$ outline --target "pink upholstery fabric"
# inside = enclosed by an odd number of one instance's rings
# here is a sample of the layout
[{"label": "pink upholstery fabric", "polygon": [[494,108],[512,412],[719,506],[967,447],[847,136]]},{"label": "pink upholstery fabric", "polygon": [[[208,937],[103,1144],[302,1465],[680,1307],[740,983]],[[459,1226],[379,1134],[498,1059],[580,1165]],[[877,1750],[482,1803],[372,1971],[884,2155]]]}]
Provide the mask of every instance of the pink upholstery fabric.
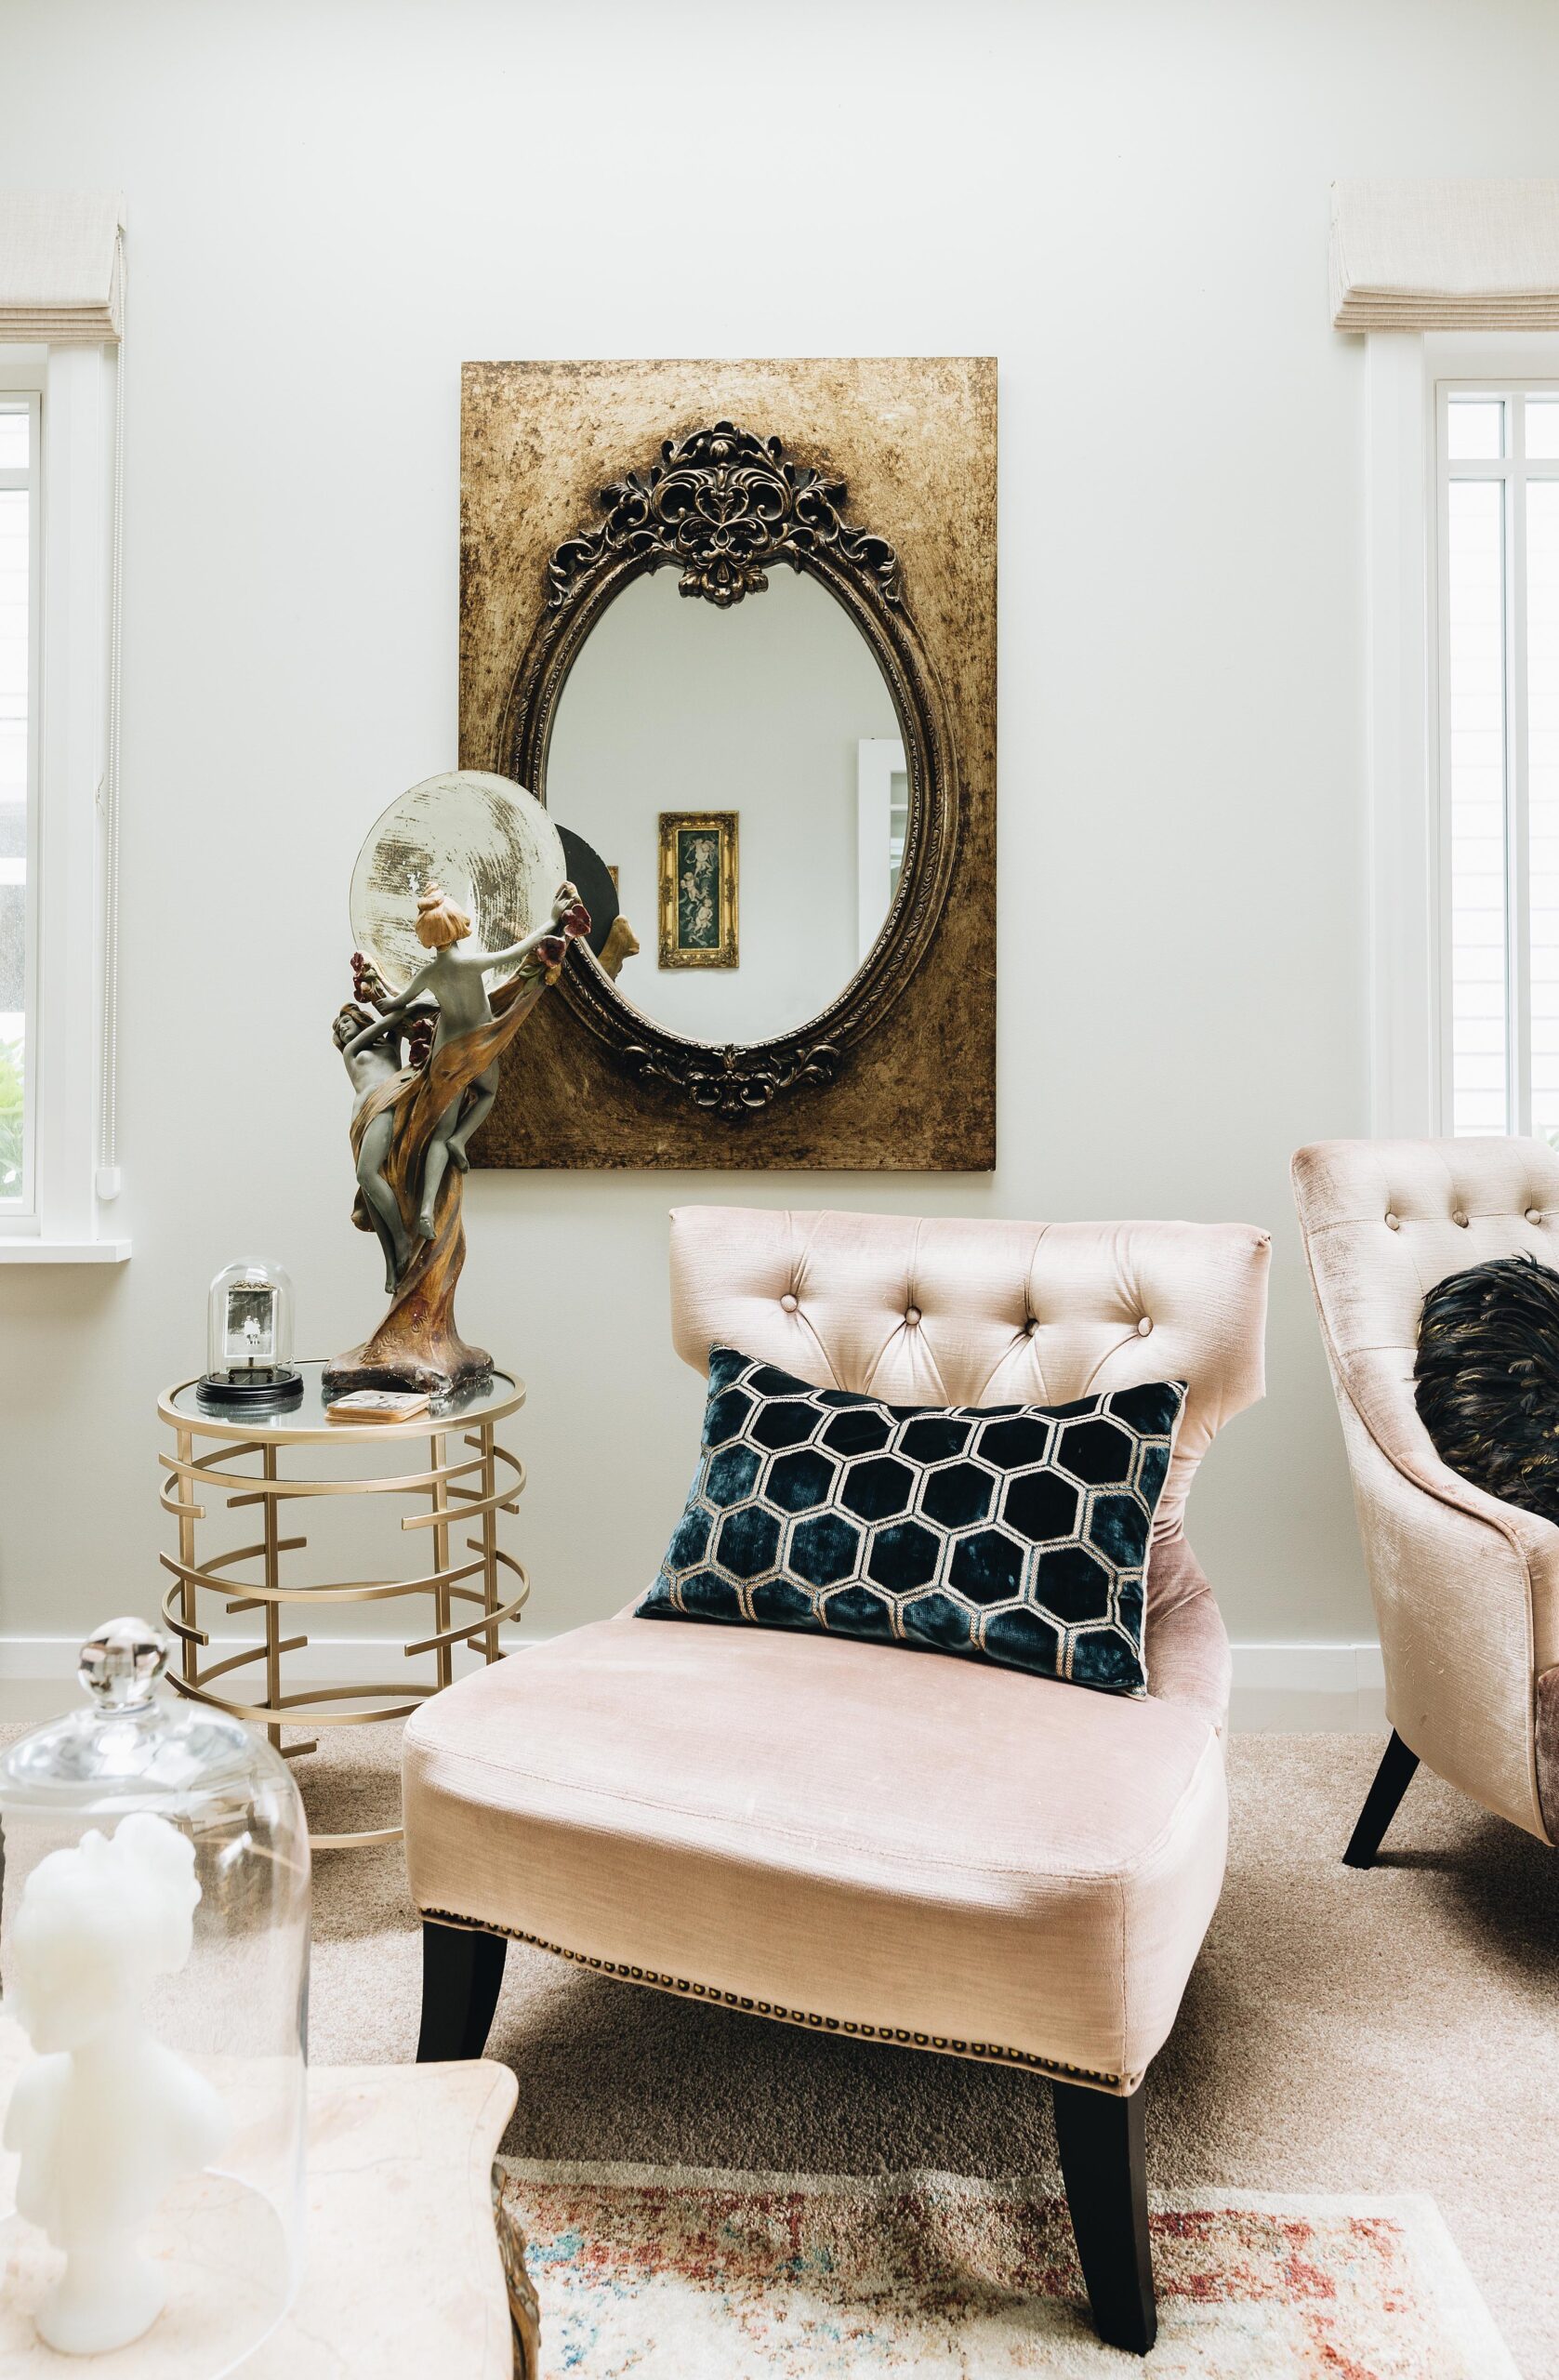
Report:
[{"label": "pink upholstery fabric", "polygon": [[1214,1428],[1261,1393],[1267,1237],[1240,1225],[1052,1226],[703,1208],[674,1218],[673,1291],[678,1348],[699,1368],[718,1338],[806,1377],[910,1402],[1064,1401],[1090,1391],[1168,1376],[1190,1382],[1189,1405],[1147,1581],[1149,1699],[1135,1702],[949,1657],[810,1634],[618,1618],[543,1644],[469,1678],[420,1708],[406,1729],[404,1799],[408,1873],[420,1911],[501,1929],[672,1989],[687,1988],[783,2017],[1079,2073],[1104,2088],[1130,2090],[1168,2031],[1221,1886],[1227,1823],[1220,1730],[1228,1695],[1228,1648],[1214,1600],[1178,1525],[1185,1486]]},{"label": "pink upholstery fabric", "polygon": [[1559,1665],[1559,1527],[1486,1494],[1442,1463],[1417,1413],[1411,1380],[1423,1294],[1451,1272],[1525,1250],[1559,1267],[1559,1158],[1535,1141],[1513,1139],[1326,1143],[1299,1151],[1293,1162],[1294,1189],[1346,1442],[1385,1664],[1388,1716],[1406,1742],[1440,1775],[1526,1830],[1552,1841],[1559,1805],[1559,1772],[1540,1773],[1559,1745],[1536,1725],[1538,1673]]},{"label": "pink upholstery fabric", "polygon": [[1150,1695],[1196,1710],[1216,1730],[1222,1731],[1227,1716],[1231,1680],[1231,1658],[1226,1632],[1212,1592],[1188,1543],[1182,1536],[1154,1546],[1147,1576],[1145,1652]]},{"label": "pink upholstery fabric", "polygon": [[1269,1236],[1246,1226],[1169,1223],[1054,1223],[696,1206],[672,1213],[672,1330],[679,1354],[702,1371],[715,1340],[776,1363],[806,1381],[912,1404],[1057,1403],[1146,1381],[1184,1379],[1191,1388],[1154,1534],[1178,1535],[1189,1483],[1217,1428],[1261,1395]]},{"label": "pink upholstery fabric", "polygon": [[1129,2088],[1166,2036],[1221,1888],[1227,1818],[1220,1741],[1195,1705],[1116,1698],[933,1654],[811,1635],[635,1620],[626,1614],[514,1655],[424,1705],[407,1727],[404,1788],[408,1869],[416,1904],[804,2017],[1013,2053]]}]

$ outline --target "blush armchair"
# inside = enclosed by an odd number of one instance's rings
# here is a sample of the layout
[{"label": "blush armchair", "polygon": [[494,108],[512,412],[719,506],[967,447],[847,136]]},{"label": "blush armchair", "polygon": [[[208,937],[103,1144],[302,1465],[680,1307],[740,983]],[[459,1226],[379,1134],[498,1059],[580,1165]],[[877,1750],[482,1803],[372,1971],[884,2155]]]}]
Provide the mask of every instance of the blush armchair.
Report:
[{"label": "blush armchair", "polygon": [[1412,1387],[1419,1320],[1425,1293],[1447,1276],[1488,1260],[1526,1251],[1559,1266],[1559,1157],[1531,1139],[1332,1142],[1300,1149],[1292,1162],[1294,1191],[1341,1422],[1384,1661],[1389,1743],[1344,1857],[1350,1866],[1367,1869],[1420,1761],[1482,1805],[1548,1843],[1559,1838],[1559,1527],[1487,1494],[1443,1464],[1419,1416]]},{"label": "blush armchair", "polygon": [[672,1292],[676,1348],[699,1370],[719,1340],[807,1379],[908,1404],[1054,1403],[1151,1380],[1184,1379],[1190,1391],[1156,1524],[1147,1583],[1147,1699],[1129,1699],[971,1660],[818,1634],[619,1617],[540,1642],[421,1705],[405,1734],[404,1820],[411,1892],[424,1922],[423,2058],[479,2055],[496,2003],[507,1939],[518,1938],[616,1977],[819,2031],[999,2063],[1052,2083],[1061,2166],[1096,2328],[1108,2342],[1145,2354],[1156,2324],[1147,2229],[1143,2076],[1169,2030],[1221,1888],[1225,1855],[1228,1646],[1214,1599],[1181,1530],[1186,1490],[1215,1430],[1261,1394],[1268,1237],[1255,1229],[1179,1223],[1031,1224],[696,1207],[673,1217]]}]

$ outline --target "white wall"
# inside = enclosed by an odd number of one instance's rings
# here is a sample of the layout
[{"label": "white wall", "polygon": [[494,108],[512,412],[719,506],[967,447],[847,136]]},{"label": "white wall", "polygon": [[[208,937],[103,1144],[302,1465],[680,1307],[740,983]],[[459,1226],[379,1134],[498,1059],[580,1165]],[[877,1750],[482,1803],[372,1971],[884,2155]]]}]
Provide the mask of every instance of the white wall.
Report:
[{"label": "white wall", "polygon": [[[839,994],[858,967],[856,786],[859,740],[899,734],[891,694],[868,643],[821,582],[775,567],[765,589],[726,611],[681,596],[674,570],[637,579],[609,608],[583,646],[559,703],[548,761],[548,802],[560,824],[578,830],[618,872],[619,903],[641,946],[618,978],[622,995],[675,1032],[718,1043],[757,1041],[805,1024]],[[658,816],[663,811],[734,810],[738,815],[738,967],[663,970],[658,963]],[[885,913],[889,861],[884,848],[881,873]]]},{"label": "white wall", "polygon": [[1539,0],[1426,10],[1420,0],[961,0],[546,2],[9,0],[0,75],[0,166],[16,186],[124,186],[132,218],[125,730],[124,1160],[136,1255],[123,1271],[0,1271],[0,1627],[71,1631],[157,1593],[157,1387],[200,1362],[205,1283],[237,1250],[272,1250],[295,1274],[307,1343],[343,1347],[377,1316],[374,1251],[350,1230],[344,1087],[327,1027],[346,987],[346,884],[363,829],[391,796],[455,759],[458,364],[464,357],[997,352],[1002,365],[1000,1167],[993,1179],[484,1174],[472,1180],[462,1320],[530,1375],[524,1536],[543,1627],[609,1610],[645,1580],[686,1488],[701,1396],[667,1346],[664,1214],[674,1200],[734,1198],[1043,1216],[1242,1217],[1275,1232],[1268,1401],[1215,1448],[1192,1502],[1192,1532],[1240,1638],[1354,1638],[1370,1633],[1344,1469],[1291,1217],[1286,1162],[1301,1140],[1366,1130],[1361,348],[1327,328],[1327,183],[1338,174],[1551,172],[1559,14]]}]

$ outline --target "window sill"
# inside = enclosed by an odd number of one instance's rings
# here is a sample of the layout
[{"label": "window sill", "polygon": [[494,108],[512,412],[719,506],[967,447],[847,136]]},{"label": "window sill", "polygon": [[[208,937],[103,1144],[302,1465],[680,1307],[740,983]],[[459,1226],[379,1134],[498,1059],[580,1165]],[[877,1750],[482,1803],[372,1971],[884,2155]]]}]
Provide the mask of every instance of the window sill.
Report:
[{"label": "window sill", "polygon": [[75,1263],[118,1263],[128,1260],[132,1250],[128,1238],[79,1240],[17,1236],[10,1237],[0,1236],[0,1266],[9,1263],[56,1264]]}]

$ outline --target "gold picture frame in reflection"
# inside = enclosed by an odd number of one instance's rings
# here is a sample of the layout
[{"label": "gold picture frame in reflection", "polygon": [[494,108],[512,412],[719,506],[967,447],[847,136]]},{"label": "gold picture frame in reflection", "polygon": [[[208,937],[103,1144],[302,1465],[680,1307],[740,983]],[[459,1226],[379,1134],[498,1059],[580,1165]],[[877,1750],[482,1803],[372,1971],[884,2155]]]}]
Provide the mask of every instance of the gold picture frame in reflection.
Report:
[{"label": "gold picture frame in reflection", "polygon": [[738,813],[660,813],[659,817],[659,967],[664,969],[738,966]]}]

